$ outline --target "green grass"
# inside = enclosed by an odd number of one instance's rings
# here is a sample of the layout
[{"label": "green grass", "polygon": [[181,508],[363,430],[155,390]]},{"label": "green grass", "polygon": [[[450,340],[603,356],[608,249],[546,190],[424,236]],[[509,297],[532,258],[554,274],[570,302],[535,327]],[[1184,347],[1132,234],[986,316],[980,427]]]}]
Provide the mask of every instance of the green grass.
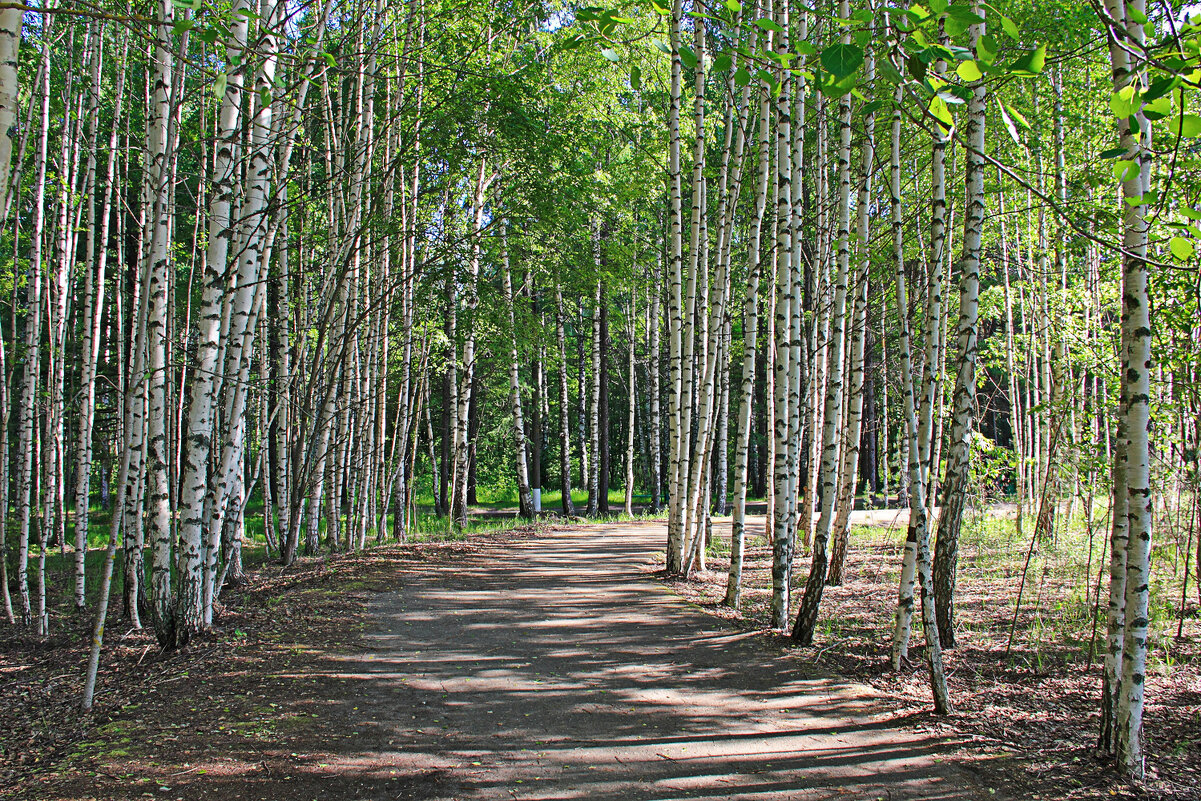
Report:
[{"label": "green grass", "polygon": [[[513,518],[469,518],[467,525],[461,528],[454,526],[449,518],[419,513],[408,531],[407,542],[430,542],[466,539],[469,535],[509,530],[526,522]],[[49,604],[52,608],[71,603],[74,590],[75,552],[74,548],[73,515],[68,514],[67,547],[52,543],[46,552],[46,578]],[[97,507],[89,511],[88,547],[85,552],[85,568],[88,579],[85,586],[86,599],[89,611],[98,599],[99,581],[107,551],[110,532],[111,513]],[[268,551],[263,533],[264,525],[261,502],[248,505],[242,553],[243,567],[249,570],[260,566],[279,556]],[[16,580],[18,555],[16,528],[9,523],[7,557],[10,580]],[[38,565],[40,550],[36,541],[30,543],[27,576],[31,592],[36,595]],[[113,597],[109,604],[118,603],[124,574],[122,550],[118,550],[114,573]],[[392,542],[393,518],[388,514],[385,543]],[[375,535],[369,535],[367,541],[368,548],[376,544]],[[148,580],[150,561],[147,554],[145,565]],[[326,527],[323,519],[320,526],[323,538]]]},{"label": "green grass", "polygon": [[[1000,514],[988,508],[968,508],[960,534],[960,557],[957,599],[959,627],[972,640],[992,638],[1005,646],[1022,576],[1026,575],[1014,641],[1015,658],[1034,660],[1030,664],[1037,668],[1052,652],[1071,659],[1083,659],[1091,652],[1095,660],[1103,650],[1109,579],[1108,539],[1110,531],[1104,507],[1097,509],[1090,526],[1078,504],[1069,519],[1066,503],[1058,510],[1052,535],[1034,543],[1028,568],[1025,563],[1036,523],[1034,513],[1023,516],[1021,538],[1012,514]],[[1179,607],[1185,568],[1182,551],[1189,532],[1172,528],[1157,510],[1156,540],[1152,553],[1150,615],[1151,662],[1171,663],[1180,611]],[[879,527],[852,526],[852,543],[863,548],[887,547],[890,553],[882,564],[889,585],[899,579],[900,554],[906,532],[904,514],[890,533]],[[1186,639],[1197,630],[1197,619],[1185,617],[1184,631]],[[1196,599],[1195,581],[1190,574],[1190,603]],[[1094,641],[1094,618],[1098,624]]]}]

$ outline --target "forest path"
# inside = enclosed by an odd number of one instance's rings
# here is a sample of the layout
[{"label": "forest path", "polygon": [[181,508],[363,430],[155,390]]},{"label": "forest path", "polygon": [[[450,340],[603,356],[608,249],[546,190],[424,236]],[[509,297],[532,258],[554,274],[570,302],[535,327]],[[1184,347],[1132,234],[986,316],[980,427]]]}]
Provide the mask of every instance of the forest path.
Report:
[{"label": "forest path", "polygon": [[956,762],[954,743],[884,721],[870,689],[847,681],[806,677],[798,662],[766,650],[754,635],[737,632],[682,602],[642,569],[666,539],[663,523],[630,523],[560,529],[451,562],[416,566],[396,590],[378,595],[372,603],[367,653],[347,667],[355,710],[349,714],[357,734],[344,744],[337,771],[358,776],[356,797],[451,799],[767,799],[993,799],[966,762]]}]

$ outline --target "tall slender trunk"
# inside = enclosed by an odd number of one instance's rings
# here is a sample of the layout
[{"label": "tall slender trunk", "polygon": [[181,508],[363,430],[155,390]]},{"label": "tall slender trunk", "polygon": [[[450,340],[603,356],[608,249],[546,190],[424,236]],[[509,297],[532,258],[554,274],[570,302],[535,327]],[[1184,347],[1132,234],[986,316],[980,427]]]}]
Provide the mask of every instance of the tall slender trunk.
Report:
[{"label": "tall slender trunk", "polygon": [[180,485],[178,536],[183,547],[180,565],[184,575],[183,584],[195,588],[199,607],[201,551],[210,478],[209,474],[220,385],[217,376],[228,281],[228,255],[237,226],[232,217],[242,129],[241,114],[245,68],[243,58],[249,27],[249,0],[238,0],[226,46],[234,67],[227,76],[216,134],[214,180],[209,206],[207,247],[197,326],[196,363],[190,388],[185,459]]},{"label": "tall slender trunk", "polygon": [[627,319],[628,352],[627,375],[628,410],[627,427],[627,440],[626,444],[623,511],[628,516],[633,515],[633,500],[635,477],[635,446],[636,382],[635,378],[636,364],[636,323],[634,304],[634,292],[631,297]]},{"label": "tall slender trunk", "polygon": [[[791,578],[793,555],[794,533],[790,528],[791,519],[790,508],[794,486],[790,471],[791,439],[789,435],[789,407],[791,384],[799,378],[791,357],[792,305],[794,275],[792,255],[793,241],[790,224],[792,212],[792,145],[790,92],[792,81],[789,72],[782,67],[776,71],[779,91],[776,97],[775,119],[776,125],[776,253],[775,345],[776,353],[772,402],[774,410],[773,428],[774,440],[772,534],[771,538],[773,555],[772,572],[771,627],[781,631],[787,628],[791,602]],[[776,3],[775,21],[784,31],[774,37],[773,46],[779,54],[788,52],[789,5],[781,0]]]},{"label": "tall slender trunk", "polygon": [[[986,88],[981,80],[974,88],[967,112],[966,213],[964,217],[963,255],[959,263],[960,279],[960,296],[958,330],[958,364],[953,399],[953,415],[945,479],[943,483],[933,568],[936,613],[941,644],[948,649],[955,646],[954,617],[954,596],[956,584],[958,542],[969,481],[971,432],[974,420],[976,400],[976,374],[981,248],[985,212],[984,191],[984,164]],[[971,25],[970,38],[973,46],[984,33],[985,23]],[[983,10],[977,3],[976,14],[982,14]]]},{"label": "tall slender trunk", "polygon": [[[872,191],[871,173],[875,155],[875,114],[870,111],[865,115],[856,206],[856,228],[860,259],[857,270],[855,308],[850,337],[849,369],[850,373],[850,393],[848,398],[837,510],[831,533],[832,545],[827,581],[832,587],[841,584],[849,539],[849,523],[855,500],[855,491],[859,470],[865,391],[865,366],[867,341],[869,336],[868,310],[870,253],[869,208]],[[870,81],[875,75],[875,60],[869,49],[864,68],[865,81]]]},{"label": "tall slender trunk", "polygon": [[476,335],[474,312],[478,302],[478,287],[486,194],[491,180],[488,176],[487,158],[480,156],[471,203],[470,256],[468,263],[466,306],[468,317],[462,350],[463,358],[462,377],[458,389],[454,457],[455,477],[452,504],[452,516],[459,527],[467,524],[468,488],[470,461],[469,436],[469,406],[475,383]]},{"label": "tall slender trunk", "polygon": [[521,389],[513,290],[507,241],[507,229],[502,234],[502,252],[501,259],[504,297],[508,314],[510,329],[510,354],[509,375],[516,461],[516,472],[519,497],[519,515],[526,518],[532,517],[534,512],[527,461],[527,454],[521,394]]},{"label": "tall slender trunk", "polygon": [[649,437],[648,460],[652,514],[657,514],[662,510],[661,433],[661,416],[660,381],[661,377],[660,328],[662,289],[660,283],[660,261],[655,258],[649,295],[647,326],[648,331],[647,358],[649,421]]},{"label": "tall slender trunk", "polygon": [[683,409],[684,278],[683,273],[681,143],[680,116],[682,72],[680,49],[680,29],[682,13],[682,0],[673,0],[670,18],[671,73],[668,114],[668,137],[669,143],[668,166],[669,179],[668,240],[668,262],[669,410],[668,417],[669,473],[667,477],[669,514],[666,554],[666,569],[668,574],[677,575],[683,571],[685,519],[683,499],[677,488],[685,454],[683,420],[687,413]]},{"label": "tall slender trunk", "polygon": [[[117,147],[119,124],[123,107],[126,72],[127,36],[121,35],[122,49],[115,86],[114,103],[114,122],[108,140],[103,196],[99,216],[99,237],[89,235],[85,278],[82,352],[78,422],[75,503],[76,549],[78,554],[85,548],[88,529],[91,479],[93,457],[93,430],[95,417],[96,375],[101,342],[101,328],[105,303],[105,287],[109,237],[113,202],[113,189],[118,153]],[[98,140],[99,115],[96,110],[101,92],[101,71],[102,61],[99,50],[93,69],[93,97],[90,116],[93,126],[93,143]],[[88,231],[96,231],[95,196],[95,147],[89,157]],[[84,592],[84,570],[77,564],[77,604],[82,605]],[[103,27],[98,37],[103,43]]]},{"label": "tall slender trunk", "polygon": [[[851,97],[846,95],[840,99],[839,118],[837,263],[831,316],[827,365],[828,374],[824,408],[820,482],[822,503],[821,513],[814,533],[812,563],[792,634],[794,641],[804,645],[812,644],[828,567],[828,545],[837,505],[839,452],[843,398],[843,380],[842,369],[848,283],[850,275],[851,115]],[[846,0],[842,0],[839,11],[849,16],[849,6]],[[849,44],[851,35],[848,31],[843,36],[843,44]]]},{"label": "tall slender trunk", "polygon": [[36,399],[39,392],[42,312],[42,258],[45,215],[45,198],[50,118],[50,49],[47,39],[53,18],[44,13],[42,17],[44,35],[36,100],[40,107],[40,122],[35,150],[33,213],[30,236],[31,248],[25,282],[25,330],[21,393],[18,415],[18,512],[20,523],[18,546],[17,577],[22,620],[27,625],[34,624],[37,632],[45,636],[49,621],[40,612],[35,622],[28,580],[28,568],[33,521],[34,447],[37,406]]},{"label": "tall slender trunk", "polygon": [[758,120],[759,149],[758,154],[758,175],[754,209],[747,248],[748,268],[743,314],[742,372],[735,452],[734,479],[734,505],[731,527],[731,559],[724,603],[736,609],[741,605],[742,571],[745,549],[745,525],[751,419],[755,399],[753,390],[757,356],[759,287],[762,268],[760,243],[767,200],[770,157],[770,98],[766,92],[761,92]]},{"label": "tall slender trunk", "polygon": [[[160,0],[155,37],[150,110],[147,128],[148,176],[153,210],[150,225],[146,292],[147,298],[146,337],[147,390],[146,487],[147,515],[153,555],[150,588],[151,612],[156,635],[161,646],[169,648],[186,643],[189,633],[176,626],[177,605],[172,583],[173,528],[170,505],[169,458],[166,425],[168,410],[167,387],[167,334],[169,285],[172,279],[170,195],[173,190],[171,141],[173,130],[172,101],[176,98],[175,59],[171,50],[174,3]],[[181,543],[180,554],[185,553],[189,545]]]},{"label": "tall slender trunk", "polygon": [[[1153,511],[1150,484],[1151,321],[1146,258],[1150,226],[1144,206],[1131,201],[1141,200],[1150,189],[1151,149],[1151,124],[1140,108],[1131,118],[1118,121],[1122,147],[1134,165],[1123,184],[1123,262],[1120,372],[1124,383],[1120,400],[1118,445],[1114,469],[1113,561],[1111,565],[1110,639],[1103,696],[1102,745],[1113,748],[1120,770],[1140,780],[1144,772],[1142,733],[1149,610],[1150,556]],[[1133,61],[1125,44],[1111,30],[1110,49],[1115,92],[1130,86],[1142,87],[1142,65]],[[1105,4],[1106,14],[1136,49],[1142,47],[1145,32],[1132,10],[1145,19],[1145,2],[1136,0],[1124,7],[1113,0]],[[1120,564],[1119,550],[1125,552],[1124,565]],[[1120,682],[1115,693],[1114,678]]]},{"label": "tall slender trunk", "polygon": [[561,281],[556,277],[555,286],[556,339],[559,359],[559,412],[560,434],[560,474],[561,504],[564,515],[568,517],[574,516],[575,511],[571,496],[571,457],[569,409],[568,370],[565,335],[565,320]]},{"label": "tall slender trunk", "polygon": [[[925,355],[921,370],[921,388],[914,388],[918,419],[917,438],[909,438],[910,464],[915,458],[920,469],[924,510],[918,521],[914,517],[913,496],[918,488],[913,485],[913,472],[909,469],[911,514],[908,537],[913,539],[914,547],[906,546],[902,563],[900,592],[894,638],[894,664],[906,656],[914,604],[915,578],[922,574],[921,555],[923,548],[922,537],[928,535],[928,521],[931,511],[927,494],[927,480],[931,472],[936,402],[942,369],[939,357],[942,321],[943,263],[946,229],[945,161],[948,133],[939,126],[934,126],[931,168],[931,204],[930,237],[926,262],[928,281],[924,350]],[[939,60],[934,67],[937,74],[945,71],[945,62]],[[898,314],[909,315],[907,298],[903,312],[898,305]]]},{"label": "tall slender trunk", "polygon": [[[588,491],[587,516],[594,517],[600,513],[599,499],[601,491],[601,426],[608,423],[602,420],[600,407],[602,383],[601,368],[601,358],[602,340],[601,305],[605,301],[603,293],[603,282],[598,279],[596,283],[591,318],[591,382],[589,398],[589,438],[592,457],[588,473]],[[599,269],[599,226],[594,225],[593,237],[594,259]]]}]

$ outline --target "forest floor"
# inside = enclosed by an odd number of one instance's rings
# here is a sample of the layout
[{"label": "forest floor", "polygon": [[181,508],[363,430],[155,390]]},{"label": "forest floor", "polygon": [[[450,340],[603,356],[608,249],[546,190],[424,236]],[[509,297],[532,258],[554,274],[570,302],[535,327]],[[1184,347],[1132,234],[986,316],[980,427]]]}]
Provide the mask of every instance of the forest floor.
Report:
[{"label": "forest floor", "polygon": [[0,796],[18,799],[448,799],[465,797],[518,799],[751,798],[977,799],[1006,797],[996,778],[1008,773],[1006,749],[943,731],[921,711],[902,712],[868,685],[836,677],[828,666],[781,653],[775,643],[687,605],[649,574],[665,539],[662,522],[589,525],[488,534],[463,541],[378,548],[361,555],[308,560],[292,570],[263,565],[245,590],[226,601],[216,635],[175,654],[159,654],[148,636],[111,625],[96,711],[85,717],[76,712],[84,646],[67,635],[34,652],[11,640],[0,643]]},{"label": "forest floor", "polygon": [[[995,763],[989,777],[998,793],[1020,798],[1064,799],[1129,798],[1181,801],[1201,799],[1201,611],[1194,599],[1187,601],[1182,622],[1178,602],[1154,612],[1145,721],[1147,780],[1138,786],[1125,782],[1095,754],[1100,702],[1100,655],[1104,649],[1105,597],[1097,604],[1101,553],[1083,564],[1081,542],[1050,544],[1035,549],[1014,634],[1010,633],[1027,544],[1011,541],[1013,505],[997,505],[981,520],[966,526],[961,542],[957,613],[958,647],[944,652],[955,713],[943,719],[927,715],[931,702],[920,619],[915,615],[908,663],[899,674],[890,670],[889,655],[907,510],[855,511],[844,583],[826,587],[813,648],[799,648],[769,629],[772,553],[762,536],[764,517],[748,517],[742,610],[739,614],[721,604],[727,584],[729,519],[716,519],[712,532],[717,551],[689,581],[670,581],[668,586],[707,613],[757,635],[772,654],[790,654],[809,670],[824,670],[870,685],[896,719],[916,722],[939,736],[976,743],[1010,757]],[[798,554],[794,567],[793,616],[808,573],[808,559]],[[1166,561],[1173,543],[1161,542]]]}]

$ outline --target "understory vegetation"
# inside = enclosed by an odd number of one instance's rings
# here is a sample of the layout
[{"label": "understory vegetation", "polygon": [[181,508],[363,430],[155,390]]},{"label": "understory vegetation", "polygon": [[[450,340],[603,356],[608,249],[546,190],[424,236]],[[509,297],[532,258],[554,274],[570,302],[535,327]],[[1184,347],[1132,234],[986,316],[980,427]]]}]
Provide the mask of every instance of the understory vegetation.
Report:
[{"label": "understory vegetation", "polygon": [[[1201,567],[1201,18],[1190,4],[1102,1],[620,0],[29,0],[0,7],[0,598],[10,671],[24,671],[23,655],[89,646],[76,701],[86,711],[114,687],[104,649],[132,636],[169,658],[227,635],[228,598],[272,574],[278,604],[290,604],[287,571],[308,560],[481,536],[521,521],[665,519],[663,572],[812,653],[914,699],[960,728],[993,719],[968,677],[1044,676],[1074,759],[1090,748],[1123,781],[1184,770],[1198,724],[1196,639]],[[867,510],[894,515],[897,533],[856,530]]]}]

